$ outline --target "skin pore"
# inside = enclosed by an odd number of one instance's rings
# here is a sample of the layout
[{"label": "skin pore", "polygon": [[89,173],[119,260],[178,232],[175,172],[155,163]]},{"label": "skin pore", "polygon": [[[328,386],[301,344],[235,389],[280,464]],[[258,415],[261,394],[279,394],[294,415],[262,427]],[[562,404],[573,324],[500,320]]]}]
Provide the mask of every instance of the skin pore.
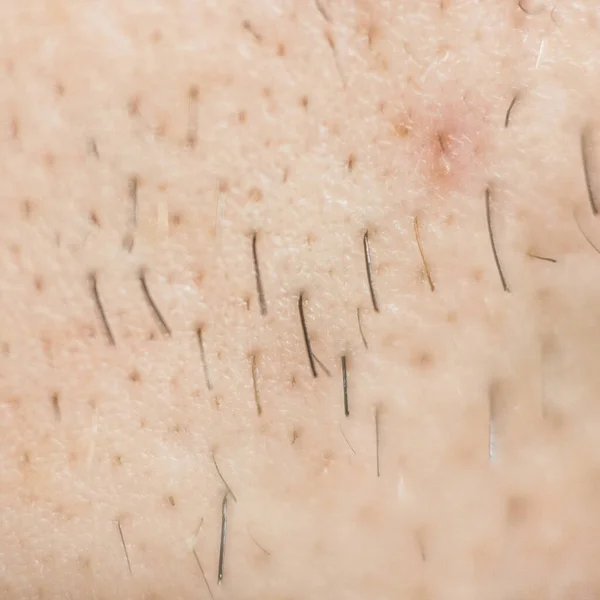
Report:
[{"label": "skin pore", "polygon": [[[324,0],[54,1],[1,4],[0,251],[0,597],[10,599],[237,599],[592,599],[600,592],[597,558],[600,547],[600,447],[597,442],[600,332],[600,224],[600,139],[596,104],[600,85],[600,15],[595,3],[540,0]],[[219,568],[224,497],[228,524]]]}]

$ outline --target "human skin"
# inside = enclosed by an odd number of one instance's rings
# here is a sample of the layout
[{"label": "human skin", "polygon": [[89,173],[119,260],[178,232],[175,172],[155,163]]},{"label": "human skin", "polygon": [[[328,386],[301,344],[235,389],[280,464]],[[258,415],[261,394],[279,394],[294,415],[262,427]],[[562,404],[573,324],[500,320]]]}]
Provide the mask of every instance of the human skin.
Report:
[{"label": "human skin", "polygon": [[[265,599],[595,599],[600,591],[597,558],[600,548],[599,353],[600,227],[594,210],[600,206],[597,99],[600,86],[600,15],[594,2],[485,0],[372,1],[356,0],[51,1],[19,3],[1,2],[0,255],[0,596],[5,599]],[[218,566],[224,496],[228,498],[222,581]],[[348,410],[344,408],[342,356],[346,366]],[[264,300],[261,307],[253,241]],[[300,304],[312,353],[307,353]]]}]

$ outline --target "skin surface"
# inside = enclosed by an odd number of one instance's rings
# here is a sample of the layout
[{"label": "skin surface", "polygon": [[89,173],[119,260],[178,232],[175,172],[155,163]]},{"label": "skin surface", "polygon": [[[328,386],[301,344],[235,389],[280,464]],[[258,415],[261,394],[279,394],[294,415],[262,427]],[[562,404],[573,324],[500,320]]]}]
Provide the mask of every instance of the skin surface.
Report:
[{"label": "skin surface", "polygon": [[[600,593],[597,559],[600,548],[599,352],[600,348],[600,258],[591,244],[600,245],[600,137],[596,136],[600,74],[600,14],[595,2],[484,0],[262,0],[20,1],[0,3],[0,170],[0,596],[4,599],[137,599],[334,600],[593,599]],[[223,579],[217,583],[222,504],[229,487]],[[300,297],[313,358],[314,378],[299,313]],[[344,411],[342,357],[346,357],[348,416]],[[252,241],[265,300],[261,311]]]}]

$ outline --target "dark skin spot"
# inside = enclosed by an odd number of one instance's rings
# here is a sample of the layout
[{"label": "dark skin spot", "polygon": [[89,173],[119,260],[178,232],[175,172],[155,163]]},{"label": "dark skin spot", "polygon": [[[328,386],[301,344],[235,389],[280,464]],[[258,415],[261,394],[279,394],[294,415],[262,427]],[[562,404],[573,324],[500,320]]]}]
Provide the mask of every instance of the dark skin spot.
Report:
[{"label": "dark skin spot", "polygon": [[122,466],[123,462],[122,458],[120,455],[116,455],[113,457],[113,461],[112,461],[114,466],[118,467]]},{"label": "dark skin spot", "polygon": [[43,160],[46,167],[50,169],[54,168],[56,162],[56,158],[53,152],[47,151],[43,156]]},{"label": "dark skin spot", "polygon": [[3,342],[0,347],[2,354],[5,357],[9,357],[11,351],[10,346],[7,342]]},{"label": "dark skin spot", "polygon": [[482,281],[483,279],[483,271],[480,269],[475,269],[472,274],[473,280],[478,283]]},{"label": "dark skin spot", "polygon": [[263,198],[263,193],[261,189],[256,187],[254,187],[249,190],[248,195],[249,200],[252,202],[258,203],[262,202]]},{"label": "dark skin spot", "polygon": [[150,38],[152,43],[157,44],[161,42],[163,38],[163,33],[159,30],[154,30]]},{"label": "dark skin spot", "polygon": [[177,214],[172,214],[170,217],[170,224],[176,227],[180,225],[181,225],[182,219],[181,215]]},{"label": "dark skin spot", "polygon": [[55,91],[58,97],[63,97],[65,93],[65,88],[62,82],[58,81],[55,85]]},{"label": "dark skin spot", "polygon": [[300,432],[298,429],[294,428],[292,432],[292,437],[291,442],[292,446],[300,437]]},{"label": "dark skin spot", "polygon": [[22,458],[21,458],[23,466],[28,466],[31,462],[31,456],[29,452],[27,451],[22,454]]},{"label": "dark skin spot", "polygon": [[245,110],[240,110],[237,115],[238,121],[241,124],[245,124],[247,120],[247,114]]},{"label": "dark skin spot", "polygon": [[300,99],[300,105],[303,109],[307,110],[309,105],[309,98],[307,95],[303,95]]},{"label": "dark skin spot", "polygon": [[127,106],[127,109],[129,116],[134,117],[139,115],[140,109],[140,97],[136,95],[129,99]]},{"label": "dark skin spot", "polygon": [[284,44],[283,43],[279,43],[277,49],[277,54],[280,58],[281,57],[285,56],[286,52],[286,48]]},{"label": "dark skin spot", "polygon": [[130,372],[129,377],[130,381],[134,382],[135,383],[139,382],[141,378],[139,371],[136,369],[134,369]]},{"label": "dark skin spot", "polygon": [[34,284],[36,291],[41,293],[43,291],[44,287],[45,286],[43,277],[40,275],[36,275],[34,278]]},{"label": "dark skin spot", "polygon": [[168,497],[168,501],[171,506],[174,507],[176,503],[175,504],[175,499],[172,495]]},{"label": "dark skin spot", "polygon": [[427,369],[431,367],[434,362],[434,358],[432,354],[428,351],[419,351],[418,353],[414,354],[411,360],[411,363],[414,367],[422,369]]},{"label": "dark skin spot", "polygon": [[512,496],[508,498],[506,516],[508,525],[520,526],[527,517],[529,513],[529,504],[526,498],[518,496]]},{"label": "dark skin spot", "polygon": [[97,214],[93,209],[89,214],[89,219],[92,224],[98,227],[100,227],[100,222]]}]

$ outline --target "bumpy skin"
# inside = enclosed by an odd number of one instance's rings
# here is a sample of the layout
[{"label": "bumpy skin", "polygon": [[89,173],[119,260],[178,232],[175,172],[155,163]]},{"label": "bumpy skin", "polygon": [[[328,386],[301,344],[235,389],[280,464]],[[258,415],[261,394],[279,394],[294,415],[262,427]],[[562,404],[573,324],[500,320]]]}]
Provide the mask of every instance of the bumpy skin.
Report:
[{"label": "bumpy skin", "polygon": [[[592,599],[600,592],[599,460],[600,257],[585,237],[600,246],[600,227],[587,191],[583,155],[591,188],[600,190],[595,123],[600,82],[598,10],[594,1],[380,0],[17,1],[0,3],[1,103],[0,160],[0,596],[5,599],[136,599],[343,600]],[[214,464],[230,488],[222,582],[217,582],[222,500],[227,489]],[[315,358],[316,378],[311,373],[298,307],[299,295]],[[378,313],[370,296],[363,243],[367,231]],[[267,310],[260,312],[253,253],[253,235]],[[341,357],[346,356],[349,417],[344,414]],[[507,291],[494,260],[486,212],[486,189],[492,233]],[[161,325],[140,283],[141,268],[151,297],[167,326]]]}]

